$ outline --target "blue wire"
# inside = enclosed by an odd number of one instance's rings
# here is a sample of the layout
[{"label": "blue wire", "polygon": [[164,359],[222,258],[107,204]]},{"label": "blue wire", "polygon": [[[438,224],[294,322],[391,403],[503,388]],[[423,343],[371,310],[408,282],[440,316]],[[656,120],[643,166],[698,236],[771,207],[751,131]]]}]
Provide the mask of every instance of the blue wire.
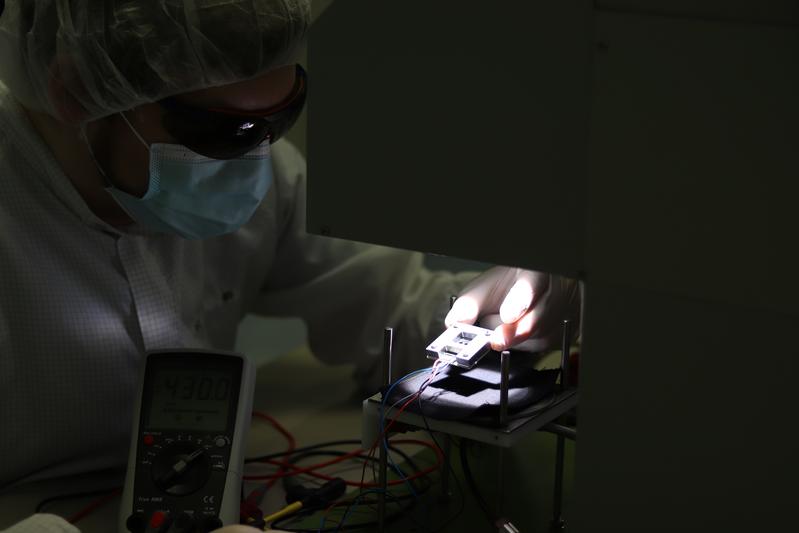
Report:
[{"label": "blue wire", "polygon": [[[384,433],[385,417],[384,411],[386,402],[394,388],[402,382],[414,376],[419,374],[432,372],[432,368],[424,368],[412,372],[400,378],[390,385],[386,392],[382,396],[380,411],[380,435]],[[391,458],[387,445],[387,437],[383,436],[382,440],[382,444],[385,450],[386,456],[393,468],[408,486],[411,493],[418,499],[418,496],[411,483]],[[350,511],[358,505],[362,497],[371,493],[380,493],[384,491],[378,489],[370,489],[360,493],[351,506],[348,507],[335,530],[339,532],[345,523]],[[322,531],[326,521],[326,516],[323,514],[318,531]]]},{"label": "blue wire", "polygon": [[387,437],[384,433],[385,429],[385,406],[386,402],[394,388],[402,382],[414,376],[419,374],[432,372],[432,368],[424,368],[412,372],[402,377],[393,383],[382,397],[380,412],[380,434],[383,435],[381,440],[388,460],[393,469],[406,484],[415,498],[419,498],[412,484],[401,470],[392,459],[387,446]]},{"label": "blue wire", "polygon": [[[379,493],[384,491],[377,489],[371,489],[361,492],[350,507],[347,508],[338,525],[335,531],[340,531],[346,521],[346,519],[351,510],[358,505],[362,497],[368,494],[373,493]],[[325,520],[325,516],[323,515],[319,530],[321,531],[323,528]]]}]

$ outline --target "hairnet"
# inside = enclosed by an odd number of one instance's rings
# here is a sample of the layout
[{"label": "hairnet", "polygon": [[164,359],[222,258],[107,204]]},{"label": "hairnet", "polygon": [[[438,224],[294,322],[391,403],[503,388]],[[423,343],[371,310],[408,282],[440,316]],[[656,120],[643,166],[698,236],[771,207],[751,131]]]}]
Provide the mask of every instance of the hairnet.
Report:
[{"label": "hairnet", "polygon": [[310,20],[310,0],[7,0],[5,11],[0,18],[0,78],[22,105],[63,118],[63,102],[69,102],[82,123],[179,93],[249,79],[291,60],[296,47],[302,42]]}]

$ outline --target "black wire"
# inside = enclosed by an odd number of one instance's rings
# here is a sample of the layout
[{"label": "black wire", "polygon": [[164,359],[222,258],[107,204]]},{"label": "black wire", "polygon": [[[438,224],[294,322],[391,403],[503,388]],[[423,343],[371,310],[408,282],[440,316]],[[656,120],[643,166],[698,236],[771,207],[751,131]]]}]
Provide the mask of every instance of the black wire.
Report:
[{"label": "black wire", "polygon": [[[340,523],[337,527],[330,529],[322,529],[318,528],[311,530],[296,530],[286,529],[286,531],[313,531],[318,532],[347,530],[369,526],[377,525],[377,521],[373,522],[350,526]],[[363,484],[365,476],[366,468],[369,464],[371,462],[373,466],[373,476],[375,475],[374,468],[374,461],[377,460],[372,454],[377,447],[371,447],[368,455],[365,459],[362,471],[361,482]],[[418,498],[418,493],[414,498],[413,502],[399,513],[396,515],[398,516],[405,513],[412,508]],[[430,384],[426,382],[413,394],[417,394],[417,399],[421,396],[421,392]],[[386,446],[390,449],[393,449],[388,444],[388,435],[381,435],[380,440],[386,442]],[[350,509],[354,506],[356,500],[353,500],[347,508],[343,516],[343,517],[347,515]],[[430,434],[439,450],[440,447],[430,431]],[[386,491],[386,496],[390,496],[395,499],[398,499],[390,493]],[[277,526],[273,523],[272,525],[278,529],[283,529],[285,528]],[[413,482],[408,481],[412,489],[413,487]],[[290,518],[292,519],[298,516],[293,514]],[[363,489],[362,487],[359,496],[363,494]],[[390,522],[391,516],[387,518],[387,522]],[[377,445],[382,446],[382,442]],[[397,472],[402,476],[402,472]],[[413,521],[418,523],[414,518]]]},{"label": "black wire", "polygon": [[460,458],[463,472],[468,485],[475,499],[485,515],[490,524],[494,526],[496,522],[496,518],[490,509],[488,505],[480,492],[472,473],[468,462],[466,442],[462,443],[460,450]]},{"label": "black wire", "polygon": [[[431,533],[435,533],[441,531],[458,518],[463,512],[465,505],[465,498],[463,489],[457,476],[449,461],[446,461],[445,467],[449,469],[457,487],[460,498],[460,504],[458,509],[454,515],[437,528],[433,529]],[[419,408],[419,413],[421,416],[427,431],[434,443],[443,453],[443,449],[439,444],[432,431],[423,410],[421,398],[418,398]]]},{"label": "black wire", "polygon": [[[335,456],[342,456],[347,454],[348,452],[333,450],[320,450],[318,451],[309,451],[301,454],[293,460],[290,464],[302,468],[297,463],[303,459],[310,457],[322,455]],[[422,471],[409,455],[396,447],[389,445],[389,450],[401,456],[408,465],[412,468],[414,472],[418,473]],[[356,456],[351,459],[373,462],[379,462],[378,458],[374,457]],[[429,481],[421,487],[420,493],[425,491],[433,484]],[[413,480],[408,480],[412,483],[414,481],[420,481],[427,478],[427,476],[421,476]],[[289,476],[283,479],[288,480]],[[405,499],[399,496],[398,499]],[[413,497],[412,493],[410,496]]]},{"label": "black wire", "polygon": [[[303,517],[311,516],[316,510],[288,516],[275,521],[269,526],[275,529],[280,529],[286,531],[310,531],[317,532],[349,530],[370,527],[377,525],[377,521],[373,521],[347,525],[341,524],[325,529],[287,529],[282,523],[293,521]],[[418,494],[424,494],[433,484],[429,482],[420,487],[415,487],[417,491],[417,496],[410,493],[399,496],[390,493],[386,493],[393,501],[411,500],[411,503],[397,512],[387,517],[387,523],[406,513],[414,507]],[[292,464],[298,467],[297,463],[303,459],[317,455],[343,456],[349,453],[337,450],[309,450],[289,456]],[[414,460],[404,451],[389,443],[388,449],[398,455],[417,473],[423,471]],[[362,460],[366,463],[374,463],[379,462],[379,458],[372,456],[356,456],[352,459]],[[358,505],[373,504],[377,501],[365,501],[361,500]],[[417,478],[420,482],[428,477],[424,476]],[[347,508],[350,509],[354,503],[354,499]],[[409,480],[410,484],[417,480]]]},{"label": "black wire", "polygon": [[[274,521],[270,524],[270,528],[281,531],[301,533],[329,533],[346,530],[354,530],[366,528],[372,528],[379,525],[377,520],[362,523],[350,524],[338,524],[329,528],[291,528],[283,524],[283,522],[288,522],[307,517],[312,515],[312,513],[300,514],[291,515]],[[411,500],[410,504],[387,516],[386,523],[391,523],[403,516],[414,507],[416,500],[414,496],[410,494],[398,497],[387,491],[386,495],[394,500],[409,499]],[[351,503],[348,508],[352,506]]]},{"label": "black wire", "polygon": [[[322,450],[312,451],[301,452],[297,457],[291,456],[290,464],[303,468],[297,463],[305,458],[320,455],[342,456],[351,453],[337,450]],[[409,455],[405,452],[398,448],[389,444],[388,449],[398,455],[417,473],[422,471]],[[360,460],[372,462],[379,462],[379,459],[373,456],[365,456],[357,455],[352,457],[353,460]]]},{"label": "black wire", "polygon": [[[421,396],[421,392],[430,384],[426,381],[416,392],[411,395],[415,394],[417,399]],[[387,435],[382,435],[378,439],[383,442],[379,442],[378,446],[382,446],[385,441],[387,448],[389,440]],[[369,463],[364,461],[364,465],[362,470],[361,483],[363,484],[365,476],[366,468]],[[346,516],[349,511],[354,505],[355,501],[353,500],[345,512],[343,516]],[[372,464],[373,475],[373,479],[377,480],[377,476],[374,470],[374,461]],[[373,446],[370,450],[369,455],[370,459],[372,456],[372,454],[377,447]],[[412,481],[406,481],[410,484],[412,491],[414,490]],[[419,525],[418,521],[415,518],[411,517],[412,520]],[[398,472],[400,476],[404,477],[401,471],[397,468]],[[342,525],[334,531],[339,531],[343,529]],[[385,423],[385,419],[388,415],[384,413],[383,423]],[[440,447],[436,442],[435,444],[440,450]],[[361,488],[361,494],[363,494],[363,488]],[[415,499],[418,499],[418,493],[415,497]],[[386,492],[386,496],[391,493]],[[408,509],[409,509],[413,506],[409,506]],[[409,400],[413,402],[413,399]],[[361,503],[359,501],[359,506]],[[435,441],[435,437],[433,440]]]},{"label": "black wire", "polygon": [[[410,484],[414,491],[402,496],[396,496],[390,492],[386,491],[386,496],[398,501],[404,499],[412,499],[411,503],[407,506],[399,513],[386,517],[386,523],[390,523],[398,516],[403,515],[412,509],[418,501],[420,495],[426,492],[432,485],[431,481],[419,490],[413,486],[413,480],[405,479],[405,482]],[[349,503],[342,516],[342,519],[347,516],[359,497],[365,493],[364,487],[361,487],[359,495]],[[357,505],[365,505],[374,511],[374,505],[378,503],[378,500],[370,500],[366,501],[360,500]],[[333,531],[347,530],[352,528],[341,523]],[[380,524],[376,521],[368,523],[356,525],[356,528]],[[411,520],[419,526],[424,526],[417,520],[411,516]],[[379,462],[379,458],[369,456],[370,461]],[[388,450],[394,450],[390,445]],[[318,528],[313,531],[320,531]],[[422,471],[417,468],[417,472]],[[365,472],[365,463],[363,472]],[[363,484],[363,476],[361,482]]]},{"label": "black wire", "polygon": [[112,487],[114,488],[101,489],[76,493],[71,493],[54,496],[42,500],[35,506],[35,513],[40,513],[46,505],[58,501],[83,498],[86,497],[96,496],[108,494],[119,489],[119,487]]},{"label": "black wire", "polygon": [[325,442],[313,445],[297,448],[291,451],[288,450],[267,455],[245,459],[244,463],[260,462],[292,455],[300,452],[342,445],[361,445],[362,441],[355,439],[350,439],[348,440],[342,440]]}]

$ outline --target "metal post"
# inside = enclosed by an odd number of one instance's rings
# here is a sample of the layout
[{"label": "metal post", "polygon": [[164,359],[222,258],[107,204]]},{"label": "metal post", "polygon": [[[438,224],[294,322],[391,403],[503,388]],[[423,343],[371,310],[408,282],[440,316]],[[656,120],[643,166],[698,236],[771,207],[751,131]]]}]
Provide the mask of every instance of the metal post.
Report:
[{"label": "metal post", "polygon": [[[510,352],[505,350],[500,353],[500,365],[501,369],[500,382],[499,423],[502,428],[507,427],[508,421],[508,400],[509,378]],[[504,505],[505,468],[504,459],[505,452],[503,446],[497,446],[497,500],[496,511],[498,516],[502,516]]]},{"label": "metal post", "polygon": [[[382,432],[381,423],[379,422],[378,426],[379,443],[379,477],[378,482],[380,490],[378,494],[378,525],[380,533],[385,531],[386,508],[387,476],[387,452],[383,444],[383,438],[388,438],[387,434],[383,437]],[[391,371],[393,350],[393,328],[387,327],[384,329],[383,350],[383,367],[382,369],[384,388],[383,394],[387,394],[392,381]]]},{"label": "metal post", "polygon": [[508,420],[508,400],[509,378],[510,352],[506,350],[501,352],[501,370],[500,391],[499,422],[501,427],[507,426]]},{"label": "metal post", "polygon": [[451,454],[451,437],[447,434],[440,434],[442,437],[442,444],[443,448],[442,452],[443,456],[443,463],[441,475],[441,501],[447,501],[451,498],[450,487],[450,476]]},{"label": "metal post", "polygon": [[553,517],[551,525],[551,531],[556,532],[562,531],[565,527],[565,523],[562,518],[563,473],[564,459],[564,452],[565,438],[561,435],[557,435],[556,440],[556,454],[555,475],[553,501]]},{"label": "metal post", "polygon": [[394,330],[390,327],[384,328],[383,349],[383,363],[382,372],[383,382],[385,386],[389,386],[392,382],[392,362],[393,352]]},{"label": "metal post", "polygon": [[569,360],[571,340],[571,325],[569,320],[563,320],[563,333],[562,344],[561,367],[561,389],[564,390],[568,387],[569,371]]},{"label": "metal post", "polygon": [[[562,531],[565,527],[565,523],[562,518],[563,478],[564,463],[565,437],[561,434],[557,434],[556,439],[556,451],[555,472],[553,496],[553,518],[551,524],[551,531],[555,532]],[[563,331],[561,365],[561,390],[565,390],[568,385],[568,372],[569,358],[571,335],[570,320],[563,320]]]}]

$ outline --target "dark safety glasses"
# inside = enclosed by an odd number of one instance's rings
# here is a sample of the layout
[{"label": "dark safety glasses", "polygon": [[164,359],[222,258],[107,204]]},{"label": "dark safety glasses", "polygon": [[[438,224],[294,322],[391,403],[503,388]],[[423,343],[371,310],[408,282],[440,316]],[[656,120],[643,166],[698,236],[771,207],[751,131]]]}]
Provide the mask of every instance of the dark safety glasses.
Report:
[{"label": "dark safety glasses", "polygon": [[301,113],[305,103],[307,83],[306,74],[301,65],[296,65],[295,83],[290,95],[280,103],[262,111],[239,111],[235,110],[197,107],[180,102],[171,96],[158,102],[166,111],[162,119],[164,128],[181,144],[201,155],[215,159],[231,159],[245,154],[267,140],[272,144],[290,129]]}]

